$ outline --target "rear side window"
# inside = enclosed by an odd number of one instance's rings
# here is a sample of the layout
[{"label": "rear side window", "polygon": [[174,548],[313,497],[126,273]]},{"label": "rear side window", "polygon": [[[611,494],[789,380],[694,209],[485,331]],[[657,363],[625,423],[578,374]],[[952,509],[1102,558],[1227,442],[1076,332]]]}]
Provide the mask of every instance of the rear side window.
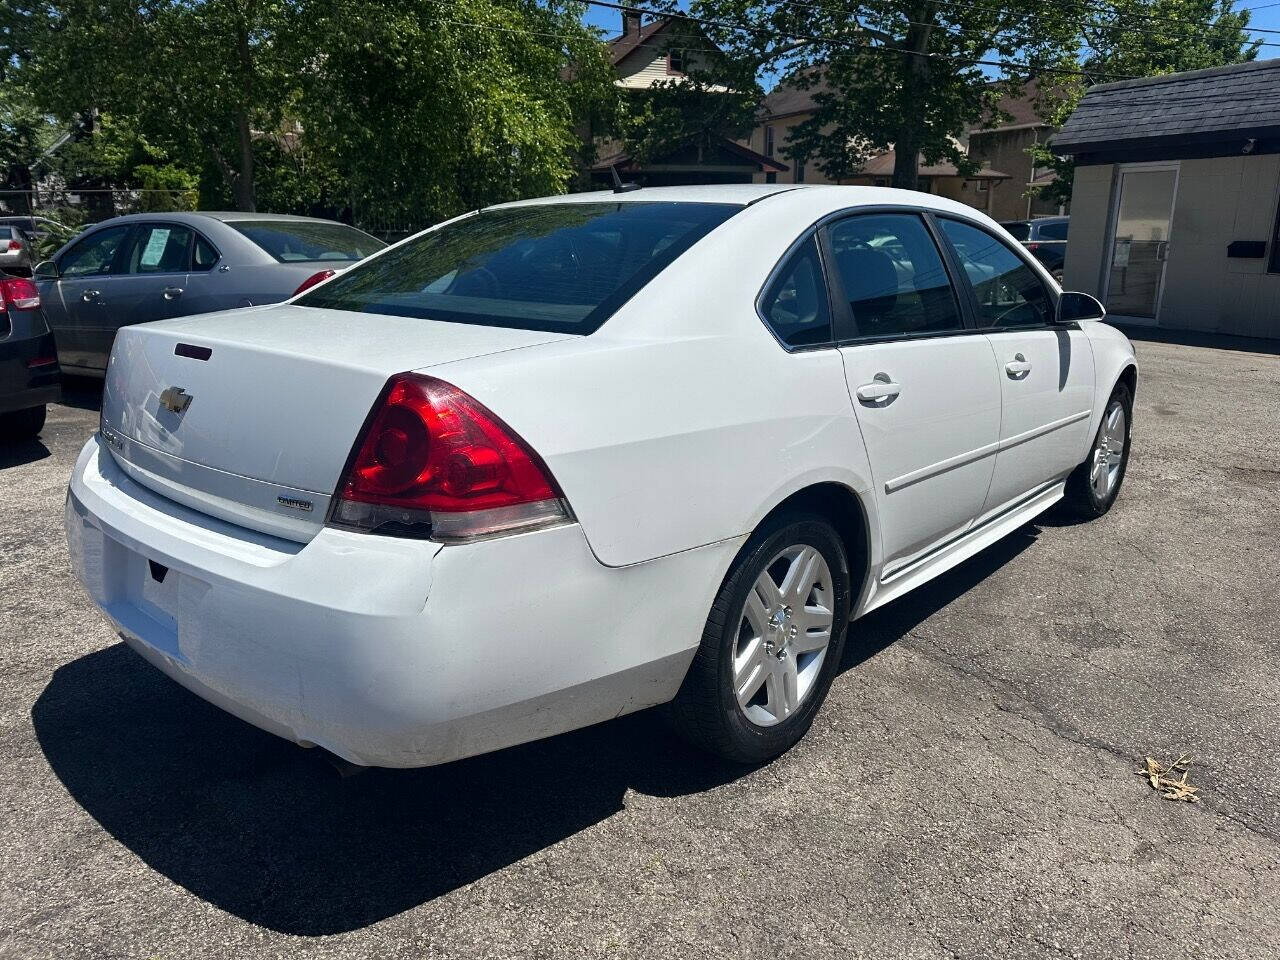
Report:
[{"label": "rear side window", "polygon": [[833,338],[828,296],[815,239],[811,236],[790,258],[766,291],[761,302],[761,314],[776,336],[788,347],[814,346],[832,342]]},{"label": "rear side window", "polygon": [[188,228],[173,224],[149,224],[135,228],[130,248],[126,257],[123,272],[133,274],[185,272],[188,268],[193,233]]},{"label": "rear side window", "polygon": [[196,233],[193,257],[193,271],[207,271],[212,268],[219,258],[218,251],[202,236]]},{"label": "rear side window", "polygon": [[294,302],[306,306],[512,328],[587,334],[595,330],[635,293],[700,238],[741,208],[736,205],[688,203],[615,202],[547,204],[485,211],[409,240],[366,264],[358,265]]},{"label": "rear side window", "polygon": [[387,245],[379,240],[345,224],[323,222],[262,220],[258,221],[231,221],[226,224],[243,235],[279,262],[355,262],[383,248]]},{"label": "rear side window", "polygon": [[856,215],[832,225],[829,235],[835,269],[851,309],[858,337],[905,336],[940,332],[962,328],[961,314],[941,254],[919,216],[910,214]]},{"label": "rear side window", "polygon": [[1000,224],[1014,239],[1020,242],[1024,242],[1028,240],[1030,235],[1030,224],[1023,222],[1010,222]]},{"label": "rear side window", "polygon": [[1048,289],[1035,271],[1000,239],[976,227],[947,218],[939,218],[941,229],[956,251],[973,288],[977,300],[979,326],[989,328],[1047,324],[1052,320],[1055,307]]},{"label": "rear side window", "polygon": [[1039,225],[1038,234],[1041,239],[1058,241],[1068,239],[1068,231],[1069,223],[1065,221],[1059,221]]}]

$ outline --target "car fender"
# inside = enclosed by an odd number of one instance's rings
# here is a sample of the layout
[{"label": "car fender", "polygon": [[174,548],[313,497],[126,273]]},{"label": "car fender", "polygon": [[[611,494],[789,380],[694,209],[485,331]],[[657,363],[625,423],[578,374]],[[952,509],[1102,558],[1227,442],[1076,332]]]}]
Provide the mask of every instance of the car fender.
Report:
[{"label": "car fender", "polygon": [[[1087,436],[1090,445],[1096,435],[1109,398],[1122,374],[1131,367],[1137,372],[1138,366],[1133,345],[1125,334],[1111,325],[1098,321],[1086,321],[1080,324],[1087,335],[1094,354],[1095,366],[1095,393],[1093,411]],[[1088,452],[1087,447],[1081,454],[1082,461]]]}]

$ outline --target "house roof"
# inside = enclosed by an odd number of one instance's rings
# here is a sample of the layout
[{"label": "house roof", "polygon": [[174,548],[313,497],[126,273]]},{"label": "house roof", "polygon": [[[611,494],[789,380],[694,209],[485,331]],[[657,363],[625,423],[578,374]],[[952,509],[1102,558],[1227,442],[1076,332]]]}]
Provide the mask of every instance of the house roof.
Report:
[{"label": "house roof", "polygon": [[[788,77],[784,79],[762,99],[759,112],[762,119],[775,119],[791,115],[811,112],[816,109],[815,94],[829,90],[825,79],[818,77],[808,89],[802,89],[794,85]],[[805,69],[802,73],[815,74],[821,68],[816,65]]]},{"label": "house roof", "polygon": [[[756,166],[762,172],[786,172],[790,167],[780,162],[724,137],[716,137],[714,145],[717,149],[732,158],[742,161],[743,166]],[[633,164],[630,155],[623,149],[601,158],[591,167],[591,171],[604,171],[615,165],[623,170],[634,167],[643,168],[644,164]],[[658,162],[669,162],[674,159],[679,163],[679,158],[664,158]],[[686,165],[694,167],[700,165],[695,162]]]},{"label": "house roof", "polygon": [[1079,154],[1108,148],[1153,146],[1176,138],[1184,144],[1193,141],[1206,142],[1280,134],[1280,59],[1276,59],[1092,86],[1057,135],[1049,143],[1058,153]]},{"label": "house roof", "polygon": [[[892,176],[897,156],[893,149],[870,158],[859,171],[858,176]],[[959,177],[960,173],[955,165],[947,161],[927,165],[921,157],[918,175],[924,177]],[[965,175],[964,179],[1002,180],[1009,179],[1010,175],[995,170],[985,164],[974,174]]]},{"label": "house roof", "polygon": [[669,18],[660,18],[640,26],[638,30],[630,31],[620,36],[607,41],[612,63],[615,67],[628,55],[645,44],[655,36],[664,31],[672,24],[673,20]]},{"label": "house roof", "polygon": [[1041,94],[1040,81],[1034,78],[1022,85],[1020,92],[1002,97],[997,108],[1009,115],[1011,119],[996,118],[994,111],[988,113],[984,119],[970,128],[970,133],[981,133],[996,130],[1048,126],[1037,112],[1036,103]]}]

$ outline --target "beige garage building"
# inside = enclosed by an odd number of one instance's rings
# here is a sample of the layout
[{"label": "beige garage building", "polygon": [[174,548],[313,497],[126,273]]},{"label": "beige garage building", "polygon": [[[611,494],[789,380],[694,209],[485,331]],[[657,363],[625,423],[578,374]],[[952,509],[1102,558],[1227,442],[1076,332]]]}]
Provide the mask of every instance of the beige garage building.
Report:
[{"label": "beige garage building", "polygon": [[1280,59],[1092,87],[1051,144],[1057,153],[1072,155],[1076,163],[1070,235],[1063,286],[1096,294],[1116,320],[1176,329],[1280,339]]}]

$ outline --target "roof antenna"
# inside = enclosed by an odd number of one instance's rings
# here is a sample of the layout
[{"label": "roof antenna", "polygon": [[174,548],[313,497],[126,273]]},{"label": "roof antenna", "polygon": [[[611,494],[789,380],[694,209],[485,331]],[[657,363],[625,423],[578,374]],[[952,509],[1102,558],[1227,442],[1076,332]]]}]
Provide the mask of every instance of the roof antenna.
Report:
[{"label": "roof antenna", "polygon": [[641,184],[632,182],[623,183],[615,165],[610,165],[610,170],[612,177],[614,193],[623,193],[630,192],[641,189]]}]

